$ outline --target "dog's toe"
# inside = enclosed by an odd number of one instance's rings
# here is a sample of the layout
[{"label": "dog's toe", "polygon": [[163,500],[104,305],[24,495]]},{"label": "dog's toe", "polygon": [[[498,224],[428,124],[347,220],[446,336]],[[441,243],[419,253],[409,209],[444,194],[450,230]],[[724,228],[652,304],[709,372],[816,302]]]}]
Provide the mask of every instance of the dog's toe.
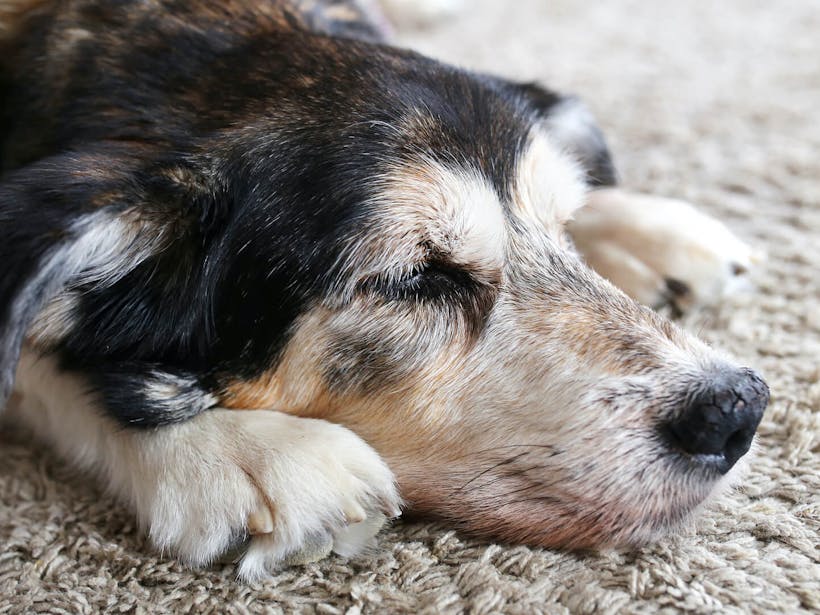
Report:
[{"label": "dog's toe", "polygon": [[372,448],[352,432],[340,426],[319,420],[298,418],[275,412],[212,410],[180,425],[169,427],[151,441],[156,456],[151,475],[141,477],[140,491],[146,495],[136,501],[142,519],[148,525],[152,539],[161,549],[177,554],[190,565],[202,565],[214,561],[239,561],[239,576],[248,580],[260,578],[283,566],[320,560],[333,552],[349,557],[370,545],[389,517],[398,512],[400,501],[391,471]]}]

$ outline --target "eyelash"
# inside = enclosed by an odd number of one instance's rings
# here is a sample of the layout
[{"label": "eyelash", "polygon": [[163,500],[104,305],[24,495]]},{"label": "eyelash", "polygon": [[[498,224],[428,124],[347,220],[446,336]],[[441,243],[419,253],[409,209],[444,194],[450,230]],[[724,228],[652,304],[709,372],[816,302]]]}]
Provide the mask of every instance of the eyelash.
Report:
[{"label": "eyelash", "polygon": [[377,283],[376,288],[382,295],[391,300],[433,300],[438,299],[448,294],[465,290],[473,280],[467,272],[441,263],[431,262],[419,265],[402,279],[391,282]]}]

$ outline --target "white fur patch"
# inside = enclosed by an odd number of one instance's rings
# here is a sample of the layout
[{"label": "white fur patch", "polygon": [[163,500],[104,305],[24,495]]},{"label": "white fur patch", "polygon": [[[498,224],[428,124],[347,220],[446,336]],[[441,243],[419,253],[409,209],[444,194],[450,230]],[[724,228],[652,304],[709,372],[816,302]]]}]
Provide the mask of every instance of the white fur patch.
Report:
[{"label": "white fur patch", "polygon": [[158,246],[162,244],[164,237],[161,230],[139,218],[138,214],[129,212],[115,213],[101,211],[82,218],[74,225],[80,237],[74,244],[64,249],[60,255],[64,264],[69,270],[78,272],[74,282],[85,284],[90,283],[110,285],[116,282],[155,252]]},{"label": "white fur patch", "polygon": [[[505,255],[506,222],[498,195],[488,182],[476,174],[463,170],[453,170],[437,166],[435,182],[437,189],[436,198],[430,204],[437,217],[429,230],[434,241],[445,248],[456,263],[494,269],[503,266]],[[434,225],[440,221],[441,226]]]},{"label": "white fur patch", "polygon": [[522,217],[537,220],[552,234],[557,235],[562,227],[585,202],[586,188],[581,170],[571,157],[556,147],[551,139],[539,129],[535,129],[526,150],[519,163],[514,201],[514,208]]},{"label": "white fur patch", "polygon": [[[314,552],[324,536],[344,554],[353,554],[368,544],[384,523],[385,515],[397,514],[399,501],[392,473],[372,448],[348,429],[320,420],[298,418],[271,411],[209,410],[185,422],[151,430],[124,429],[107,417],[79,378],[60,372],[51,358],[39,358],[25,351],[18,367],[16,387],[22,403],[11,404],[11,415],[54,444],[60,454],[101,475],[110,491],[134,509],[140,523],[160,550],[172,552],[190,565],[208,564],[251,530],[268,532],[251,536],[249,550],[240,564],[239,575],[247,579],[262,577],[286,561]],[[259,525],[259,519],[269,520],[269,527]]]},{"label": "white fur patch", "polygon": [[488,181],[467,169],[453,169],[432,161],[426,160],[411,168],[402,168],[377,180],[379,184],[379,196],[372,204],[375,230],[357,235],[339,259],[340,264],[355,280],[377,276],[395,279],[403,277],[419,265],[430,260],[431,250],[458,264],[468,266],[477,275],[495,276],[503,266],[506,256],[506,223],[499,197]]},{"label": "white fur patch", "polygon": [[[78,238],[56,251],[42,266],[40,276],[51,277],[57,271],[60,278],[71,284],[89,284],[109,286],[115,283],[162,247],[166,239],[161,227],[156,227],[139,218],[136,213],[127,212],[115,213],[100,211],[82,217],[73,224],[70,232]],[[30,336],[38,343],[55,341],[70,331],[74,321],[73,313],[78,299],[69,292],[59,295],[46,305],[30,329]],[[39,284],[39,280],[34,280],[33,285]],[[27,300],[24,292],[21,300]]]}]

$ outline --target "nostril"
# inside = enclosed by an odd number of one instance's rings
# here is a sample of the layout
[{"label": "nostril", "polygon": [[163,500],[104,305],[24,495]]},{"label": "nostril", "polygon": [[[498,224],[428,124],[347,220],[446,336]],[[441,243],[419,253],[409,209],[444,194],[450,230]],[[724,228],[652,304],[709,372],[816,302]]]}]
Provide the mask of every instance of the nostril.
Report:
[{"label": "nostril", "polygon": [[727,471],[748,451],[768,401],[768,387],[752,370],[740,370],[723,376],[720,381],[700,391],[678,417],[667,426],[673,445],[692,455],[716,456],[722,458],[719,466],[722,471]]},{"label": "nostril", "polygon": [[732,464],[749,450],[755,431],[754,429],[741,429],[731,434],[724,445],[724,455],[728,461],[732,460]]},{"label": "nostril", "polygon": [[722,454],[730,437],[736,432],[727,430],[727,424],[721,412],[716,406],[708,405],[701,405],[691,409],[680,419],[670,424],[669,429],[675,443],[687,453],[703,455],[718,455]]}]

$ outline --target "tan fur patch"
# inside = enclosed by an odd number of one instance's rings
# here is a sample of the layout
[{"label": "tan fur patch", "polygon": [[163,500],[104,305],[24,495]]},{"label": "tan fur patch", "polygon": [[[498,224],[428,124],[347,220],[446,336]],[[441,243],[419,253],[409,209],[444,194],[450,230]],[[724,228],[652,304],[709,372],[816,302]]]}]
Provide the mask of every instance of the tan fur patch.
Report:
[{"label": "tan fur patch", "polygon": [[324,321],[329,317],[325,310],[317,309],[302,322],[276,367],[250,380],[240,380],[224,384],[219,404],[226,408],[247,410],[260,409],[272,409],[294,415],[328,419],[332,398],[319,371],[321,352],[326,345]]}]

